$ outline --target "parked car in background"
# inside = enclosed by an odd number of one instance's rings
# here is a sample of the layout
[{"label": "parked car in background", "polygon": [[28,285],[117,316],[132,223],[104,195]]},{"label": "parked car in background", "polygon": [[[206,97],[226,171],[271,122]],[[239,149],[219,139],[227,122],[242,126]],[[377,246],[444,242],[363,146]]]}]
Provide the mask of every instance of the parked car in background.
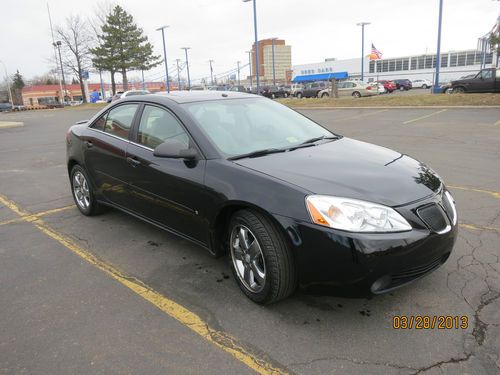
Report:
[{"label": "parked car in background", "polygon": [[433,84],[430,80],[426,79],[418,79],[411,81],[412,87],[413,88],[420,88],[427,89],[433,86]]},{"label": "parked car in background", "polygon": [[123,92],[121,91],[117,92],[111,99],[111,101],[115,101],[122,98],[133,96],[150,94],[151,93],[147,90],[131,90]]},{"label": "parked car in background", "polygon": [[398,79],[393,81],[396,86],[396,90],[397,89],[401,91],[407,91],[411,89],[412,89],[412,84],[410,80],[408,79]]},{"label": "parked car in background", "polygon": [[272,98],[272,99],[280,97],[285,97],[285,92],[280,87],[276,86],[269,85],[267,86],[263,86],[261,89],[261,94],[265,97]]},{"label": "parked car in background", "polygon": [[384,87],[386,91],[386,92],[391,93],[395,90],[396,90],[396,85],[393,81],[387,80],[378,80],[377,83],[381,83]]},{"label": "parked car in background", "polygon": [[247,89],[242,85],[234,85],[228,89],[228,91],[237,92],[247,92]]},{"label": "parked car in background", "polygon": [[455,80],[451,82],[451,90],[455,93],[465,93],[496,92],[500,92],[500,70],[493,68],[487,68],[489,69],[484,69],[477,73],[474,77],[470,78]]},{"label": "parked car in background", "polygon": [[0,103],[0,112],[8,112],[12,111],[12,105],[9,103]]},{"label": "parked car in background", "polygon": [[318,97],[319,92],[329,87],[329,82],[324,82],[320,81],[318,82],[314,82],[306,84],[302,92],[298,92],[296,96],[299,98],[303,97],[307,98],[314,97]]},{"label": "parked car in background", "polygon": [[285,98],[291,96],[291,85],[283,85],[285,86],[280,86],[280,89],[283,91],[284,95]]},{"label": "parked car in background", "polygon": [[[337,87],[339,96],[351,96],[357,98],[364,96],[371,96],[378,95],[378,88],[370,84],[366,84],[360,81],[345,81],[337,83]],[[319,92],[318,97],[322,98],[329,97],[331,93],[331,88],[327,88]]]},{"label": "parked car in background", "polygon": [[291,96],[298,96],[296,95],[300,92],[302,96],[304,85],[302,84],[293,84],[292,83],[290,92]]},{"label": "parked car in background", "polygon": [[382,83],[374,82],[370,82],[369,84],[375,88],[377,90],[378,94],[383,94],[387,93],[387,91]]}]

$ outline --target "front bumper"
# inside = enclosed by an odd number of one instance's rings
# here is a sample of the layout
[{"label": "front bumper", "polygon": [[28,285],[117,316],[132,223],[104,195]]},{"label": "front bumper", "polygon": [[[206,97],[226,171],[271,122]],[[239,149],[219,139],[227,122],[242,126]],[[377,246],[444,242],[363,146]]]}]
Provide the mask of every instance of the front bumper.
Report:
[{"label": "front bumper", "polygon": [[275,216],[289,236],[293,250],[301,286],[306,288],[316,285],[353,288],[362,292],[377,294],[385,293],[422,277],[436,269],[448,259],[457,237],[457,225],[450,222],[450,229],[444,233],[439,233],[430,229],[418,216],[417,209],[432,202],[436,197],[407,206],[396,208],[409,222],[413,227],[412,231],[391,233],[355,233],[337,230],[277,215]]}]

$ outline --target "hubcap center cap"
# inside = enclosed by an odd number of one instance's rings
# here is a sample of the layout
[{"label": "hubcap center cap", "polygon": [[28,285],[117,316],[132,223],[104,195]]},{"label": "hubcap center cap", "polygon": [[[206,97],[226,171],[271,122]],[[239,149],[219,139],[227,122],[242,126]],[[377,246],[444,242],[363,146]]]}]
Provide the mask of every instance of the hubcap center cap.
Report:
[{"label": "hubcap center cap", "polygon": [[251,255],[247,254],[246,253],[245,258],[246,263],[250,263],[250,256]]}]

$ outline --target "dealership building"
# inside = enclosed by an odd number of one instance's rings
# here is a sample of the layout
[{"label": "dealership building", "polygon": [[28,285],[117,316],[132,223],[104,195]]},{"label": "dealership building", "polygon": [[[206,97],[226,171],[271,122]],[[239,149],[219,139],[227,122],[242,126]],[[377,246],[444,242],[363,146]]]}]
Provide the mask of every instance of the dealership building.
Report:
[{"label": "dealership building", "polygon": [[[368,82],[376,80],[389,79],[408,79],[412,80],[421,79],[427,79],[434,81],[436,61],[436,54],[417,55],[371,60],[368,57],[364,58],[364,80]],[[353,58],[344,60],[328,59],[322,62],[293,66],[293,82],[307,82],[319,80],[327,80],[333,78],[342,78],[361,79],[361,58]],[[491,67],[495,59],[493,54],[474,50],[464,50],[441,53],[440,72],[440,81],[445,82],[478,72],[482,66]]]}]

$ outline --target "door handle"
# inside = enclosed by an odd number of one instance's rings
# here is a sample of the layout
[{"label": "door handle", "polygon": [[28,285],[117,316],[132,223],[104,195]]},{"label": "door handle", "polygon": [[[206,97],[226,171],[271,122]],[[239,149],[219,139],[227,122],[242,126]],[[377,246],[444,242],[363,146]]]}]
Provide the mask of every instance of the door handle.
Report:
[{"label": "door handle", "polygon": [[93,143],[90,141],[86,141],[84,142],[87,148],[89,148],[93,147]]},{"label": "door handle", "polygon": [[134,167],[136,167],[140,165],[141,163],[142,162],[137,159],[132,157],[128,157],[126,158],[127,162],[128,163]]}]

